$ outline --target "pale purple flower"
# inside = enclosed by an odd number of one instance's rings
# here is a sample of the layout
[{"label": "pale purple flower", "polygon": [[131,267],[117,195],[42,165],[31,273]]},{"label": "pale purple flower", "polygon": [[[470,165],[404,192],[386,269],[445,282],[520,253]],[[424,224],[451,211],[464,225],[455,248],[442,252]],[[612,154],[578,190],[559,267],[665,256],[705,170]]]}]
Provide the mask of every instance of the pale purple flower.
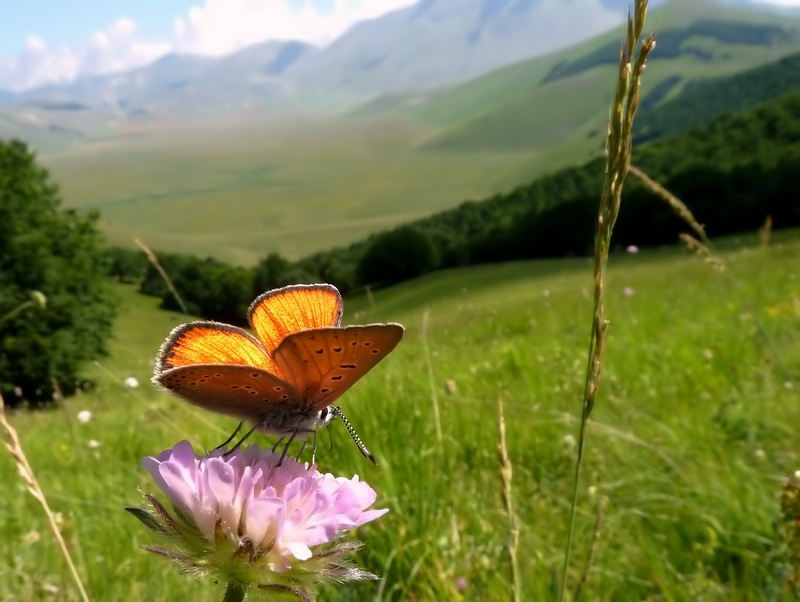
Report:
[{"label": "pale purple flower", "polygon": [[632,297],[635,293],[634,289],[633,289],[629,287],[625,287],[623,290],[623,295],[627,297]]},{"label": "pale purple flower", "polygon": [[147,525],[172,539],[181,550],[180,554],[160,552],[192,568],[200,566],[225,578],[234,578],[261,587],[298,586],[297,576],[316,575],[341,581],[374,577],[342,561],[341,554],[358,549],[358,545],[334,544],[344,532],[376,519],[386,513],[388,509],[368,510],[376,500],[376,492],[356,476],[351,479],[320,473],[315,467],[287,458],[279,465],[280,455],[252,445],[225,456],[225,450],[216,450],[205,456],[199,456],[188,442],[183,441],[155,457],[147,457],[141,462],[168,498],[174,512],[170,514],[153,496],[147,496],[161,520],[140,509],[129,509]]},{"label": "pale purple flower", "polygon": [[457,578],[456,583],[456,589],[461,593],[465,592],[468,589],[469,585],[467,579],[462,576]]},{"label": "pale purple flower", "polygon": [[630,254],[636,254],[639,252],[639,248],[635,245],[630,245],[626,247],[626,252]]}]

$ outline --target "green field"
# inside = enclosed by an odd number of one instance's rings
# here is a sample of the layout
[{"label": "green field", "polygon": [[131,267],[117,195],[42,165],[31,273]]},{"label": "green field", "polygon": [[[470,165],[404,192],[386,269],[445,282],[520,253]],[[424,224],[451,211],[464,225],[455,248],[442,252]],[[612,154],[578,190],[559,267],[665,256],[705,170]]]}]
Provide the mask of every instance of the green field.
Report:
[{"label": "green field", "polygon": [[[777,589],[782,569],[775,528],[781,479],[798,468],[800,351],[800,232],[786,232],[764,250],[751,239],[729,241],[724,254],[739,286],[680,248],[612,256],[608,284],[610,329],[601,394],[590,427],[570,583],[574,585],[582,572],[600,499],[607,498],[601,534],[584,593],[586,600],[766,600]],[[508,517],[503,509],[497,447],[497,400],[504,399],[509,453],[514,466],[513,499],[522,524],[519,555],[523,600],[553,600],[563,554],[574,456],[591,308],[591,268],[587,259],[503,264],[441,273],[344,303],[346,322],[396,321],[407,325],[406,337],[396,351],[343,398],[343,408],[381,464],[375,468],[360,456],[341,423],[332,425],[333,451],[321,460],[321,469],[348,476],[357,473],[380,493],[377,507],[390,507],[390,514],[358,532],[367,545],[356,560],[380,576],[381,582],[323,590],[324,600],[509,600]],[[154,491],[138,461],[185,438],[202,447],[218,444],[234,426],[233,421],[197,410],[148,386],[152,357],[169,329],[185,317],[156,310],[157,301],[120,286],[123,303],[109,357],[88,372],[98,386],[50,411],[14,413],[11,418],[54,510],[63,518],[62,528],[93,600],[222,599],[222,585],[175,574],[165,561],[140,549],[154,539],[123,507],[141,502],[139,490]],[[0,509],[5,544],[0,586],[6,600],[78,599],[39,506],[26,492],[9,456],[0,466],[4,494]],[[94,414],[90,423],[78,423],[76,413],[87,408]],[[760,320],[777,352],[776,356],[757,331]],[[121,381],[135,375],[143,385],[128,391]],[[455,588],[459,576],[470,584],[463,596]],[[441,417],[441,440],[434,417],[437,404]],[[447,379],[456,382],[456,392],[445,393]]]},{"label": "green field", "polygon": [[375,231],[423,217],[440,208],[452,206],[468,198],[481,198],[495,192],[507,175],[524,157],[512,153],[442,154],[431,156],[414,148],[421,135],[421,129],[395,117],[359,122],[323,117],[290,118],[286,122],[259,116],[199,124],[175,124],[134,137],[106,140],[42,158],[61,187],[67,206],[101,210],[103,227],[112,243],[132,247],[132,237],[138,237],[155,249],[213,256],[233,263],[251,264],[275,249],[290,259],[352,241]]}]

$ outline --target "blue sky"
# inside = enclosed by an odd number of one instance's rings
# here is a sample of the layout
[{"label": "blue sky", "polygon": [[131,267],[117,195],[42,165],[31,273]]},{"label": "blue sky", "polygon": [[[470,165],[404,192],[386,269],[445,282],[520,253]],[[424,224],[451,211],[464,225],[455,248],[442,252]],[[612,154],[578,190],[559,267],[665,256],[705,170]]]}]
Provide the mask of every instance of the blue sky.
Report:
[{"label": "blue sky", "polygon": [[120,18],[126,17],[136,22],[141,32],[149,37],[167,39],[172,33],[174,16],[186,13],[193,4],[192,0],[80,0],[73,2],[54,0],[27,0],[23,2],[8,3],[8,8],[0,10],[0,14],[9,12],[1,17],[3,34],[0,38],[0,56],[9,56],[18,53],[29,36],[38,36],[54,47],[76,44],[88,38],[93,32],[103,30]]},{"label": "blue sky", "polygon": [[[18,53],[27,38],[34,35],[46,40],[49,45],[55,46],[72,45],[86,39],[95,31],[103,30],[120,18],[127,18],[135,22],[143,36],[158,39],[168,39],[173,33],[175,17],[187,13],[191,7],[202,4],[196,0],[80,0],[76,3],[59,0],[26,0],[0,9],[3,34],[0,38],[0,56],[9,56]],[[287,0],[282,3],[296,9],[301,8],[303,4],[312,4],[319,12],[331,14],[335,7],[334,0]]]},{"label": "blue sky", "polygon": [[271,39],[298,39],[322,45],[331,41],[356,22],[413,4],[419,0],[79,0],[72,2],[61,0],[28,0],[13,3],[9,0],[0,5],[2,32],[0,39],[0,88],[21,89],[52,82],[67,81],[83,74],[114,72],[146,64],[168,52],[196,53],[210,55],[228,54],[248,45]]}]

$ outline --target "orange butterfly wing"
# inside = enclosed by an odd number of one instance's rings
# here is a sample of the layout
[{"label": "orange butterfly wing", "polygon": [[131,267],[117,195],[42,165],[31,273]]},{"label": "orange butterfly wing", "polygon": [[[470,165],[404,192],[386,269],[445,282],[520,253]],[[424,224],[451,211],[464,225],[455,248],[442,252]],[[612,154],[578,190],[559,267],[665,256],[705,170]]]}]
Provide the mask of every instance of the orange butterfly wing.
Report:
[{"label": "orange butterfly wing", "polygon": [[214,364],[198,364],[169,369],[153,378],[155,382],[177,394],[191,403],[205,409],[241,419],[247,419],[254,423],[269,422],[276,413],[276,406],[281,406],[278,414],[282,415],[299,410],[304,406],[302,396],[293,386],[271,373],[261,369],[249,366]]},{"label": "orange butterfly wing", "polygon": [[311,409],[318,411],[328,406],[340,396],[392,351],[402,338],[404,330],[401,325],[389,323],[339,328],[321,328],[289,334],[273,354],[274,359],[287,381],[293,385]]},{"label": "orange butterfly wing", "polygon": [[306,329],[340,326],[343,311],[341,294],[334,286],[327,284],[314,284],[310,285],[292,285],[266,292],[255,299],[248,311],[248,318],[259,339],[271,354],[288,334]]},{"label": "orange butterfly wing", "polygon": [[201,364],[231,364],[252,366],[275,373],[277,368],[264,347],[257,339],[243,329],[225,324],[207,321],[197,321],[184,324],[174,328],[156,355],[155,376],[173,368]]}]

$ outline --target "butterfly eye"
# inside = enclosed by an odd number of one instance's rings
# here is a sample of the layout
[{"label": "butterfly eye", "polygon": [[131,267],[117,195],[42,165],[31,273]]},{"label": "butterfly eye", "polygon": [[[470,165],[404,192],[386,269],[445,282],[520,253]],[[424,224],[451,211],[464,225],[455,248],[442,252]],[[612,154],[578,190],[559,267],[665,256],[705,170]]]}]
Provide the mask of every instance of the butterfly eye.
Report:
[{"label": "butterfly eye", "polygon": [[318,414],[318,424],[321,426],[327,426],[331,421],[335,419],[336,413],[330,410],[329,406],[322,409]]}]

